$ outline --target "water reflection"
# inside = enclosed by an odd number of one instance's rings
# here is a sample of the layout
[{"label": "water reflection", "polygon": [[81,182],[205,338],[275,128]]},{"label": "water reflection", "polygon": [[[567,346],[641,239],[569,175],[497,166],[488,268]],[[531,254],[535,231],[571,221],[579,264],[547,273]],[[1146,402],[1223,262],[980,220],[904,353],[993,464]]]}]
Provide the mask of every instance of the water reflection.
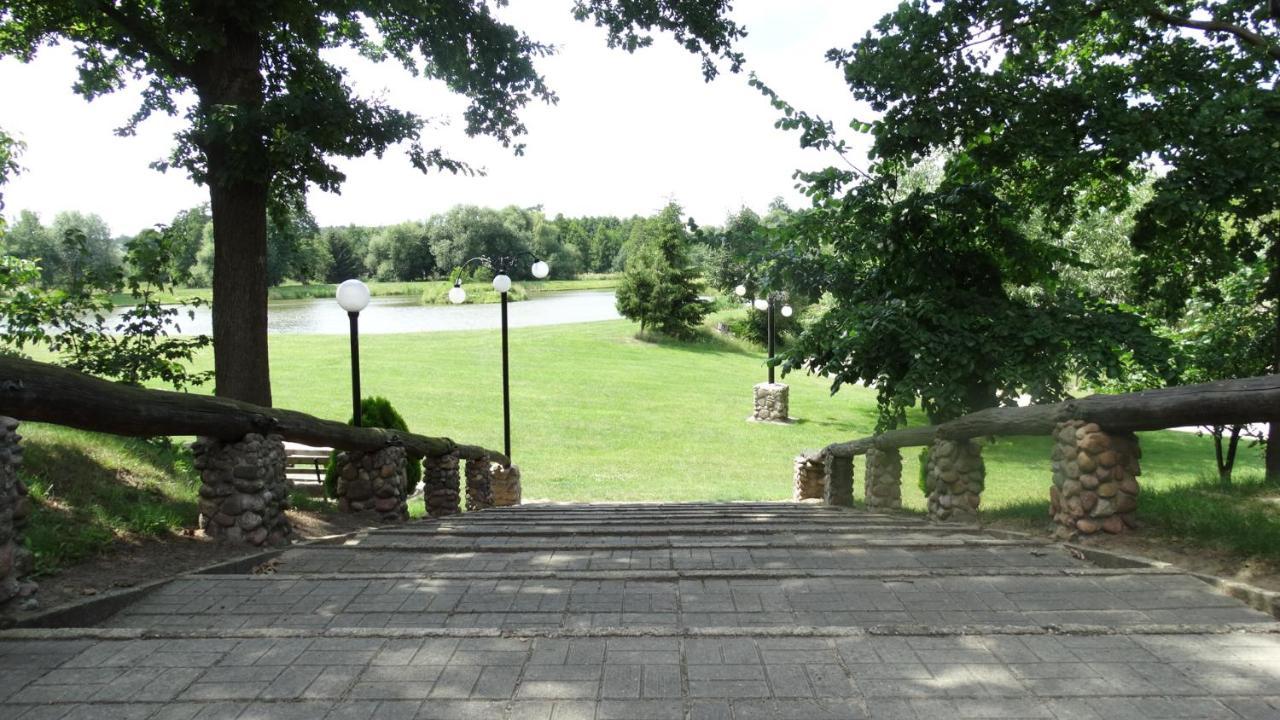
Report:
[{"label": "water reflection", "polygon": [[[489,329],[497,329],[500,324],[500,310],[497,304],[469,305],[422,305],[413,297],[374,297],[360,316],[360,334],[380,334]],[[577,323],[618,319],[613,290],[558,292],[509,305],[509,327],[522,327]],[[268,332],[275,334],[347,334],[348,318],[333,299],[299,300],[273,301],[269,304]],[[211,309],[204,307],[196,310],[194,321],[182,314],[179,324],[182,334],[212,334]]]}]

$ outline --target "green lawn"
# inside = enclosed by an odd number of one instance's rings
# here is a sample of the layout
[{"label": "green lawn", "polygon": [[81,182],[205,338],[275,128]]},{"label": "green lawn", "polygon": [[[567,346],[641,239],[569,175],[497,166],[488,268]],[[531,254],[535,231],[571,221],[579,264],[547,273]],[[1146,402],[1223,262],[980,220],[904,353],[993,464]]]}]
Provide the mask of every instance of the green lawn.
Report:
[{"label": "green lawn", "polygon": [[[798,452],[871,433],[874,423],[874,391],[850,386],[831,397],[825,379],[793,374],[789,378],[794,426],[746,423],[752,407],[752,385],[766,378],[760,351],[730,340],[710,339],[694,344],[637,341],[633,323],[615,322],[519,329],[511,331],[513,456],[524,472],[526,497],[559,500],[726,500],[789,498],[793,459]],[[501,448],[500,354],[497,332],[473,332],[366,336],[361,342],[364,391],[389,396],[414,431]],[[275,404],[339,420],[348,416],[348,369],[344,337],[271,336]],[[1002,438],[985,451],[989,476],[983,506],[994,509],[1033,500],[1048,503],[1050,439],[1046,438]],[[1211,442],[1183,433],[1144,433],[1143,483],[1152,488],[1191,483],[1214,474]],[[905,504],[922,509],[924,500],[916,487],[916,452],[905,452]],[[1243,452],[1241,473],[1262,467],[1258,452]]]},{"label": "green lawn", "polygon": [[[514,329],[511,334],[513,458],[523,469],[525,498],[564,501],[784,500],[790,498],[794,456],[803,451],[869,434],[875,422],[874,391],[847,386],[831,397],[826,380],[802,375],[789,376],[793,426],[751,424],[752,385],[765,379],[762,352],[736,341],[709,337],[697,343],[647,342],[636,339],[636,325],[625,321]],[[103,442],[88,434],[35,426],[29,428],[28,468],[45,476],[39,495],[64,497],[63,510],[53,507],[32,522],[40,547],[55,548],[72,526],[90,517],[98,531],[47,557],[51,566],[80,557],[109,526],[140,532],[183,524],[145,502],[135,522],[129,515],[138,498],[153,498],[195,518],[190,471],[166,452],[158,455],[130,440]],[[364,394],[389,397],[413,431],[501,449],[500,339],[496,331],[367,336],[361,339]],[[1256,449],[1243,449],[1237,473],[1248,479],[1236,493],[1223,494],[1203,482],[1215,475],[1211,441],[1189,433],[1143,433],[1143,498],[1139,516],[1165,534],[1218,542],[1235,552],[1280,558],[1280,511],[1255,495],[1276,490],[1258,486],[1262,460]],[[349,369],[345,336],[272,335],[271,351],[275,405],[345,422],[349,414]],[[989,518],[1047,523],[1050,439],[1000,438],[984,451],[988,476],[982,505]],[[59,463],[73,464],[76,451],[88,454],[88,471],[102,476],[104,468],[137,466],[125,491],[98,497],[82,492],[67,498],[75,484],[58,480]],[[904,502],[909,509],[923,510],[916,449],[904,452]],[[179,486],[166,489],[152,475],[173,473]],[[95,459],[96,453],[113,453],[122,457]]]}]

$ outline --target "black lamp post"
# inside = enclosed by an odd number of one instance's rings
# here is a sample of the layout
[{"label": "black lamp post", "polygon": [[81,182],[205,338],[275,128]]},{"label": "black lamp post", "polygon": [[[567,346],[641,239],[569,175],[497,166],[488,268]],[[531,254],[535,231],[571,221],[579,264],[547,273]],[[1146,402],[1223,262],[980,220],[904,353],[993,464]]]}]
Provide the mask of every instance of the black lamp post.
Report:
[{"label": "black lamp post", "polygon": [[370,299],[370,291],[364,283],[356,279],[349,279],[340,284],[337,290],[336,298],[340,306],[348,312],[350,327],[353,416],[355,426],[359,427],[362,423],[359,358],[358,329],[358,315],[367,306]]},{"label": "black lamp post", "polygon": [[[793,311],[792,307],[784,302],[781,293],[767,293],[762,297],[756,298],[752,304],[756,309],[767,313],[767,350],[768,354],[767,371],[767,379],[769,384],[775,384],[775,368],[774,363],[776,344],[775,321],[775,309],[779,310],[783,317],[791,317]],[[743,299],[748,292],[745,284],[740,284],[734,288],[735,295]]]},{"label": "black lamp post", "polygon": [[[501,317],[503,424],[504,439],[504,451],[509,461],[511,457],[509,383],[508,324],[507,303],[512,280],[506,272],[516,258],[510,256],[473,258],[464,263],[462,269],[474,264],[481,264],[496,271],[491,285],[500,295]],[[516,257],[523,256],[531,257],[534,261],[530,270],[534,278],[543,279],[549,275],[549,265],[531,254],[522,253]],[[466,294],[459,276],[448,295],[451,302],[458,305],[466,301]]]}]

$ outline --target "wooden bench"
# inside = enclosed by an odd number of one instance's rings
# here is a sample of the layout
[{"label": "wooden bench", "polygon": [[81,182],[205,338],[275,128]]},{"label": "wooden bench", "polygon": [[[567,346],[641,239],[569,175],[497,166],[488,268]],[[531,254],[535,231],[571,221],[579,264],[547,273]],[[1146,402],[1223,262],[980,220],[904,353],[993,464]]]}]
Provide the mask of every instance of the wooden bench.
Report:
[{"label": "wooden bench", "polygon": [[285,470],[286,478],[296,489],[300,489],[315,497],[324,497],[323,486],[325,471],[332,448],[315,447],[285,442],[286,465]]}]

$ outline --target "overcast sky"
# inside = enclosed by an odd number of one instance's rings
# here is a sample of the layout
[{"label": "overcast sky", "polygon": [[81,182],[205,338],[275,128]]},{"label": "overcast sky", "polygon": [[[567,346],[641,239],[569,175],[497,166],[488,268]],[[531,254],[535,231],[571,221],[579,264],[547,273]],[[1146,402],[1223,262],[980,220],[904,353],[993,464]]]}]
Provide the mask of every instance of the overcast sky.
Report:
[{"label": "overcast sky", "polygon": [[[748,84],[746,75],[723,74],[710,84],[703,83],[698,59],[664,38],[633,55],[605,48],[603,31],[571,19],[571,0],[514,0],[501,14],[538,41],[556,45],[560,52],[537,65],[561,100],[557,106],[533,105],[524,110],[526,154],[519,158],[488,138],[466,138],[459,115],[466,102],[435,83],[412,77],[397,66],[348,59],[349,80],[361,95],[381,94],[394,105],[430,117],[454,120],[448,127],[428,127],[423,145],[444,147],[450,154],[488,172],[481,178],[414,171],[402,152],[338,162],[348,178],[340,195],[313,191],[308,205],[321,224],[385,224],[423,218],[457,204],[543,206],[549,215],[649,215],[673,198],[702,224],[716,224],[742,205],[762,210],[776,195],[802,205],[791,176],[795,169],[819,167],[833,160],[798,148],[796,135],[772,128],[778,113]],[[206,202],[208,194],[179,171],[159,173],[147,165],[167,155],[180,118],[156,117],[144,124],[135,138],[119,138],[112,133],[138,106],[134,88],[87,103],[72,92],[75,61],[68,47],[44,49],[30,65],[0,59],[0,126],[26,143],[22,172],[5,187],[6,215],[12,219],[20,209],[36,210],[47,223],[61,209],[101,214],[115,233],[128,234],[171,218],[177,210]],[[740,46],[753,70],[792,104],[843,123],[854,117],[869,119],[868,110],[854,103],[838,71],[822,57],[828,48],[850,45],[896,4],[896,0],[738,0],[733,15],[750,33]]]}]

